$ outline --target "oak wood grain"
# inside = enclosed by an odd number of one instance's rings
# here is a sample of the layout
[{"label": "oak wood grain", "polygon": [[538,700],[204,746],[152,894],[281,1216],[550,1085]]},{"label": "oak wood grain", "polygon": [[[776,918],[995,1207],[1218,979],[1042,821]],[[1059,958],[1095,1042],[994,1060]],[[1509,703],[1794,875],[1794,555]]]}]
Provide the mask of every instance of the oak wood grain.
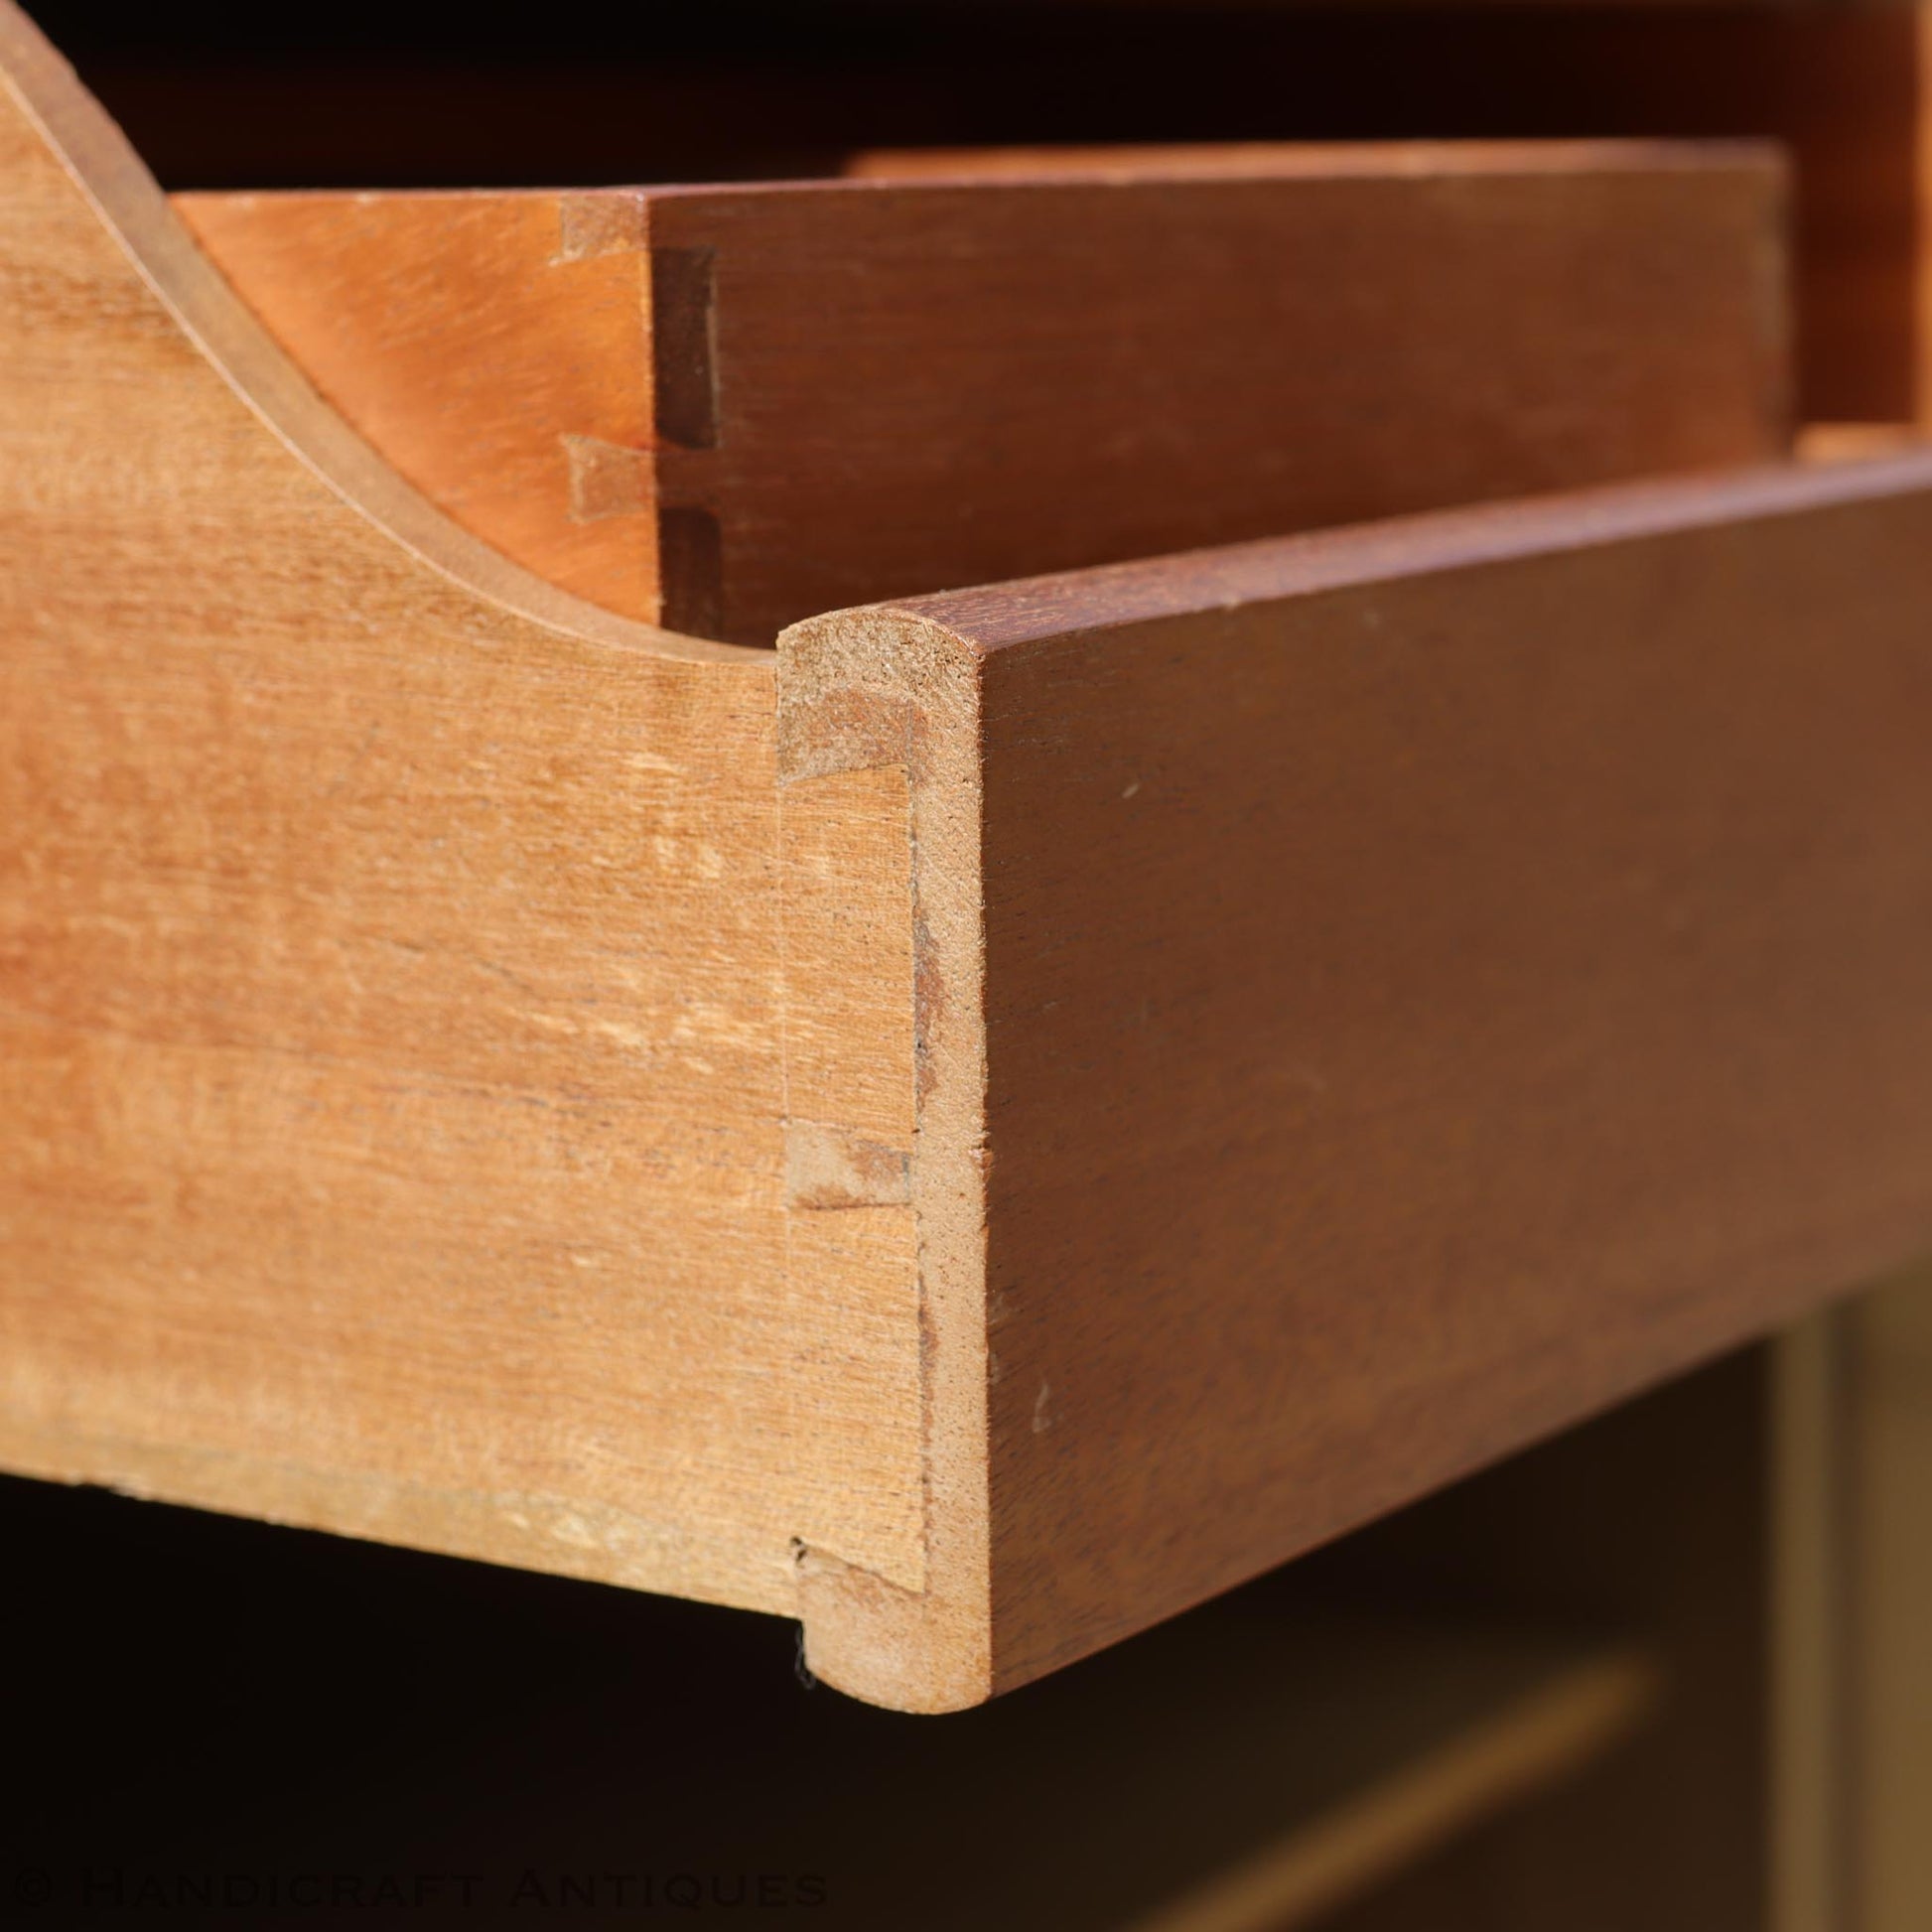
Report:
[{"label": "oak wood grain", "polygon": [[189,244],[133,159],[17,13],[0,15],[10,91],[0,103],[0,260],[6,378],[0,385],[0,1457],[9,1467],[789,1612],[799,1538],[914,1588],[922,1576],[917,1325],[907,1271],[880,1250],[831,1275],[788,1248],[771,660],[611,620],[512,569],[438,516],[340,428]]}]

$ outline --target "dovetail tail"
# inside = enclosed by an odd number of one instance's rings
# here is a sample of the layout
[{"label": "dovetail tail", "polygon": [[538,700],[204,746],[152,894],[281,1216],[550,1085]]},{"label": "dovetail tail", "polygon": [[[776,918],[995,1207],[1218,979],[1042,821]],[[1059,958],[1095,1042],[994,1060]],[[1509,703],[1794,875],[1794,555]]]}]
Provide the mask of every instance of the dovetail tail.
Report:
[{"label": "dovetail tail", "polygon": [[907,1204],[910,1197],[908,1153],[836,1126],[797,1120],[786,1122],[787,1202],[794,1208],[828,1210]]},{"label": "dovetail tail", "polygon": [[604,442],[594,438],[568,434],[563,437],[569,468],[570,519],[578,524],[647,511],[653,504],[654,492],[651,463],[648,453]]},{"label": "dovetail tail", "polygon": [[561,263],[616,253],[640,250],[646,241],[644,197],[634,193],[607,192],[564,196],[559,203],[559,248],[554,260]]}]

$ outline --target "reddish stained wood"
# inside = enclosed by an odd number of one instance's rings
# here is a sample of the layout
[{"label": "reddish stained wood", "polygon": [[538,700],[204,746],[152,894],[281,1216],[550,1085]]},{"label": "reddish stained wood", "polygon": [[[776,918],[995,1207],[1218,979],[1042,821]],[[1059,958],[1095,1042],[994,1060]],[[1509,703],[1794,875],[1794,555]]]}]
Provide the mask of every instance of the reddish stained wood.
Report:
[{"label": "reddish stained wood", "polygon": [[1780,171],[1767,149],[1587,143],[1244,151],[1232,166],[1157,154],[1099,180],[1038,175],[1011,182],[841,182],[556,195],[179,197],[177,206],[210,255],[347,420],[472,531],[584,597],[688,631],[759,644],[812,612],[903,594],[1547,487],[1754,460],[1780,447],[1786,431]]},{"label": "reddish stained wood", "polygon": [[1932,945],[1932,861],[1911,829],[1932,819],[1932,454],[1467,511],[991,588],[823,619],[787,634],[780,683],[782,770],[906,758],[842,726],[861,706],[908,714],[919,945],[945,994],[919,1040],[929,1070],[911,1175],[931,1300],[980,1311],[989,1357],[984,1388],[956,1398],[985,1424],[995,1684],[1053,1668],[1788,1316],[1932,1244],[1932,1019],[1920,963]]}]

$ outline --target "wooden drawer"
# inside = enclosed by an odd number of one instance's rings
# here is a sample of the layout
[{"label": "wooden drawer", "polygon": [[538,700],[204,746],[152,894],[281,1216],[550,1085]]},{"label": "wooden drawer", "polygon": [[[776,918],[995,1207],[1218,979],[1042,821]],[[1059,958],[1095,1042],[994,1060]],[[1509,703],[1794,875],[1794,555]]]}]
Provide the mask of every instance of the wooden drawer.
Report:
[{"label": "wooden drawer", "polygon": [[[319,399],[190,239],[116,134],[9,9],[0,246],[10,336],[0,405],[7,705],[0,1459],[7,1467],[802,1616],[812,1668],[857,1695],[913,1710],[960,1707],[1058,1666],[1777,1321],[1932,1237],[1932,1022],[1915,963],[1932,933],[1932,865],[1909,832],[1930,806],[1932,456],[1659,480],[1109,566],[808,618],[773,652],[660,630],[569,596],[444,519]],[[1710,418],[1739,463],[1781,439],[1757,229],[1733,252],[1731,401]],[[1686,420],[1653,407],[1656,468]],[[1712,403],[1695,356],[1668,379]]]},{"label": "wooden drawer", "polygon": [[878,599],[1553,487],[1749,461],[1778,450],[1788,430],[1781,163],[1774,149],[1742,143],[1465,144],[1248,149],[1231,175],[1184,151],[1135,168],[1071,160],[1021,179],[857,180],[576,194],[180,196],[175,206],[223,273],[351,425],[466,527],[547,578],[614,611],[710,637],[768,646],[785,623]]}]

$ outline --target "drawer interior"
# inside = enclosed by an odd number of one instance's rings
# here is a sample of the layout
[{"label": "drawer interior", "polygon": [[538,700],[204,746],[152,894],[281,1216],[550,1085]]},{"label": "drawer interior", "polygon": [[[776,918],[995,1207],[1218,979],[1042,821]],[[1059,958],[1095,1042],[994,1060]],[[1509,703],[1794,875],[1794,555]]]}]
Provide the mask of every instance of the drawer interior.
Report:
[{"label": "drawer interior", "polygon": [[689,634],[758,646],[816,614],[900,597],[1531,492],[1764,461],[1784,453],[1789,421],[1783,165],[1768,145],[1738,143],[1395,143],[1023,158],[1020,171],[954,155],[932,168],[882,156],[864,179],[674,190],[180,195],[174,205],[204,249],[335,408],[458,523],[541,576],[607,609]]}]

